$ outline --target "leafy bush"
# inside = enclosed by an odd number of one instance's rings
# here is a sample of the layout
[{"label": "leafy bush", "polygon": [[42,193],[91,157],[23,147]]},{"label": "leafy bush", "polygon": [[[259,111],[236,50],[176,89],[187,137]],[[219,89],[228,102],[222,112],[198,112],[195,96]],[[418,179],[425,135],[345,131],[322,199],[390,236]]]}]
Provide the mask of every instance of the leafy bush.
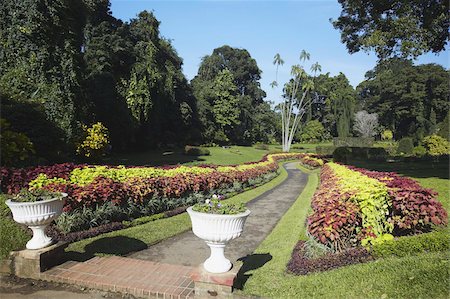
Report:
[{"label": "leafy bush", "polygon": [[209,149],[200,147],[195,147],[187,145],[186,145],[184,149],[184,153],[185,155],[196,156],[206,156],[210,155],[210,153]]},{"label": "leafy bush", "polygon": [[301,136],[301,140],[304,142],[315,142],[322,141],[325,133],[325,129],[321,122],[317,120],[312,120],[307,122],[302,131]]},{"label": "leafy bush", "polygon": [[319,155],[329,156],[333,155],[334,151],[335,151],[336,147],[332,146],[317,146],[316,149],[316,153]]},{"label": "leafy bush", "polygon": [[436,135],[431,135],[424,138],[423,138],[422,142],[428,153],[432,156],[437,156],[450,154],[450,142],[440,136]]},{"label": "leafy bush", "polygon": [[333,145],[336,147],[370,147],[374,144],[374,139],[370,137],[337,137],[333,138]]},{"label": "leafy bush", "polygon": [[97,159],[103,156],[107,153],[110,144],[109,139],[109,133],[107,128],[101,123],[97,122],[90,127],[83,126],[84,133],[85,135],[81,143],[77,147],[77,152],[78,154],[88,158]]},{"label": "leafy bush", "polygon": [[390,130],[384,130],[381,134],[381,139],[387,141],[391,141],[393,138],[393,132]]},{"label": "leafy bush", "polygon": [[342,252],[336,253],[328,253],[318,258],[310,259],[306,257],[306,251],[305,241],[299,241],[292,252],[291,258],[287,266],[287,271],[293,274],[300,275],[306,275],[310,273],[327,271],[333,269],[349,265],[367,262],[374,260],[370,253],[366,249],[361,247],[348,249]]},{"label": "leafy bush", "polygon": [[0,119],[0,129],[1,152],[1,161],[3,165],[13,165],[19,161],[23,161],[27,159],[35,153],[33,144],[30,140],[25,134],[13,131],[10,128],[10,124],[4,119]]},{"label": "leafy bush", "polygon": [[118,230],[125,228],[123,224],[119,222],[112,222],[88,229],[84,230],[65,234],[60,232],[56,226],[50,226],[46,229],[46,233],[50,236],[55,240],[59,241],[74,242],[79,241],[83,239],[90,238],[106,233]]},{"label": "leafy bush", "polygon": [[8,256],[10,251],[24,249],[25,245],[30,238],[30,234],[23,227],[18,225],[15,221],[8,217],[0,217],[0,260],[4,259]]},{"label": "leafy bush", "polygon": [[421,145],[414,147],[413,150],[413,155],[417,157],[422,157],[426,155],[427,151],[425,147]]},{"label": "leafy bush", "polygon": [[448,252],[450,249],[450,235],[448,229],[444,229],[433,232],[412,236],[399,237],[398,239],[389,241],[379,244],[377,244],[371,247],[371,253],[376,257],[386,257],[395,256],[400,257],[422,253],[440,251],[444,251]]},{"label": "leafy bush", "polygon": [[399,141],[397,151],[398,154],[411,155],[413,152],[414,145],[413,144],[413,139],[408,137],[404,137],[406,138],[403,138]]}]

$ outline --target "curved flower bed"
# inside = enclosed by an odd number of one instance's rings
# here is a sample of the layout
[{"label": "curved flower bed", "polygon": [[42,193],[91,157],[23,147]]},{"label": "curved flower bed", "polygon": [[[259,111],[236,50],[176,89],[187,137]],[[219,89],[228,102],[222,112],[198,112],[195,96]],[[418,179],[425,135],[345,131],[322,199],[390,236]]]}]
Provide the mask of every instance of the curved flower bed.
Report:
[{"label": "curved flower bed", "polygon": [[391,239],[395,236],[431,231],[433,225],[445,226],[447,222],[447,214],[441,203],[435,199],[436,193],[430,190],[422,188],[418,183],[411,179],[402,177],[394,173],[370,171],[341,165],[333,163],[328,163],[323,168],[321,174],[321,183],[312,200],[313,213],[308,218],[308,233],[321,243],[336,251],[341,251],[360,243],[365,244],[380,242],[387,239]]},{"label": "curved flower bed", "polygon": [[[261,161],[239,165],[227,166],[203,165],[204,166],[140,167],[76,165],[69,163],[50,166],[21,169],[7,168],[0,168],[0,185],[3,192],[11,194],[17,193],[21,188],[42,188],[55,191],[67,192],[69,196],[64,208],[65,213],[60,221],[81,222],[89,222],[89,227],[93,227],[110,222],[127,220],[132,218],[159,213],[182,206],[187,206],[195,203],[214,193],[229,194],[243,191],[243,189],[263,183],[274,177],[278,168],[278,162],[284,160],[305,158],[307,154],[295,153],[281,153],[277,154],[266,155]],[[88,228],[85,224],[74,225],[70,224],[71,227],[81,227]],[[94,215],[88,211],[97,211],[103,216]],[[73,228],[67,228],[66,231],[73,231]]]}]

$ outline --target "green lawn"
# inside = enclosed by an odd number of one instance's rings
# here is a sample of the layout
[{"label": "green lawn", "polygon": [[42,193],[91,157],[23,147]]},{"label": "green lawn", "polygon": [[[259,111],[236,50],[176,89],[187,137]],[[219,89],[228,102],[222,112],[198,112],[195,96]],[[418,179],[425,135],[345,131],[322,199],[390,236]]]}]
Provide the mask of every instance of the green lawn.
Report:
[{"label": "green lawn", "polygon": [[[118,255],[122,255],[141,250],[146,249],[148,245],[153,244],[190,229],[191,223],[187,212],[173,217],[157,220],[133,227],[108,233],[92,238],[83,240],[70,244],[66,251],[69,253],[70,258],[77,260],[85,260],[95,255],[111,254]],[[245,203],[253,199],[263,193],[277,186],[287,178],[287,171],[282,167],[280,167],[280,175],[269,182],[256,188],[249,190],[227,199],[227,202],[238,203]]]},{"label": "green lawn", "polygon": [[120,165],[118,164],[129,165],[148,165],[153,166],[170,165],[183,164],[187,165],[204,164],[226,165],[241,164],[247,162],[259,161],[263,156],[270,151],[260,150],[253,147],[237,146],[232,146],[230,147],[208,147],[210,154],[209,156],[188,156],[183,154],[183,149],[163,150],[153,150],[137,153],[115,154],[103,161],[105,164]]},{"label": "green lawn", "polygon": [[[299,239],[306,240],[305,229],[305,222],[310,206],[310,200],[318,183],[318,176],[313,173],[309,178],[308,184],[303,192],[270,234],[255,251],[255,255],[266,257],[270,255],[269,261],[262,266],[256,261],[254,265],[244,265],[239,282],[244,282],[242,291],[237,292],[246,295],[253,295],[271,298],[448,298],[450,294],[448,287],[450,281],[449,252],[430,252],[410,256],[382,258],[370,263],[355,265],[320,273],[303,276],[296,276],[285,273],[286,265],[290,258],[293,248]],[[441,192],[440,200],[448,203],[448,179],[434,177],[418,179],[426,187],[433,187]],[[419,165],[422,171],[427,171],[425,165]],[[428,173],[434,173],[432,166],[429,166]],[[417,175],[421,177],[426,174],[422,172]],[[404,169],[412,169],[410,165]]]},{"label": "green lawn", "polygon": [[[134,153],[114,154],[110,157],[106,158],[102,161],[104,164],[117,165],[148,165],[152,166],[171,165],[181,164],[188,165],[204,164],[227,165],[242,164],[242,163],[259,161],[264,155],[274,151],[281,151],[281,145],[269,145],[269,150],[261,150],[254,147],[246,146],[216,147],[207,147],[210,151],[210,156],[188,156],[183,154],[183,149],[163,150],[151,150],[143,152]],[[294,152],[314,152],[317,145],[331,145],[331,143],[323,143],[321,144],[294,144],[291,151]]]}]

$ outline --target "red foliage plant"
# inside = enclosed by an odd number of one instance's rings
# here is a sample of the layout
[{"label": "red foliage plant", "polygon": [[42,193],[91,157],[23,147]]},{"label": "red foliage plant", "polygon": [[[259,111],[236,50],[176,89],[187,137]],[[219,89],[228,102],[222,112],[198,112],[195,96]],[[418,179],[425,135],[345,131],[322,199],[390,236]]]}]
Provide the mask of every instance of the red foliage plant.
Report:
[{"label": "red foliage plant", "polygon": [[339,251],[352,245],[361,236],[358,236],[359,228],[362,223],[361,213],[358,205],[349,199],[351,194],[342,192],[337,184],[338,179],[329,166],[325,165],[322,169],[320,186],[313,196],[311,205],[313,209],[313,213],[307,219],[308,232],[319,242],[337,251]]},{"label": "red foliage plant", "polygon": [[321,272],[329,270],[348,265],[367,262],[373,260],[373,258],[369,252],[364,248],[360,247],[356,248],[350,248],[344,251],[337,253],[329,253],[314,259],[310,259],[305,256],[306,254],[305,241],[299,241],[293,250],[291,258],[287,266],[288,272],[298,275],[305,275],[314,272]]},{"label": "red foliage plant", "polygon": [[389,193],[392,199],[392,215],[390,215],[391,220],[394,225],[394,235],[406,235],[432,231],[433,225],[442,226],[446,226],[448,222],[448,214],[440,202],[436,199],[437,193],[432,190],[421,187],[418,182],[410,178],[404,177],[392,172],[383,172],[371,171],[354,167],[350,168],[386,184],[389,189]]}]

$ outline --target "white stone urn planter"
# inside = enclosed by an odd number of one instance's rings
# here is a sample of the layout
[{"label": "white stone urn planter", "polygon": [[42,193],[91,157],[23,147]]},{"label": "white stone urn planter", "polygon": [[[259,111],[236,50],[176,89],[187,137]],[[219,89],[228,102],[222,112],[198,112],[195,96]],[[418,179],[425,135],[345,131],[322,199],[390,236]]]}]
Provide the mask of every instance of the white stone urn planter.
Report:
[{"label": "white stone urn planter", "polygon": [[13,219],[17,222],[28,226],[33,232],[33,238],[27,242],[26,247],[28,249],[40,249],[51,245],[53,242],[51,238],[45,234],[45,228],[62,213],[64,203],[64,199],[68,195],[65,193],[61,193],[61,197],[58,197],[40,201],[28,202],[17,202],[9,200],[6,201],[6,205],[11,209],[13,215]]},{"label": "white stone urn planter", "polygon": [[215,273],[224,273],[230,270],[232,266],[231,262],[224,256],[224,249],[228,242],[240,236],[243,230],[245,221],[250,213],[248,209],[242,213],[232,215],[204,213],[193,211],[191,206],[187,210],[187,211],[191,219],[193,233],[198,237],[204,240],[211,250],[211,255],[204,263],[204,267],[208,272]]}]

